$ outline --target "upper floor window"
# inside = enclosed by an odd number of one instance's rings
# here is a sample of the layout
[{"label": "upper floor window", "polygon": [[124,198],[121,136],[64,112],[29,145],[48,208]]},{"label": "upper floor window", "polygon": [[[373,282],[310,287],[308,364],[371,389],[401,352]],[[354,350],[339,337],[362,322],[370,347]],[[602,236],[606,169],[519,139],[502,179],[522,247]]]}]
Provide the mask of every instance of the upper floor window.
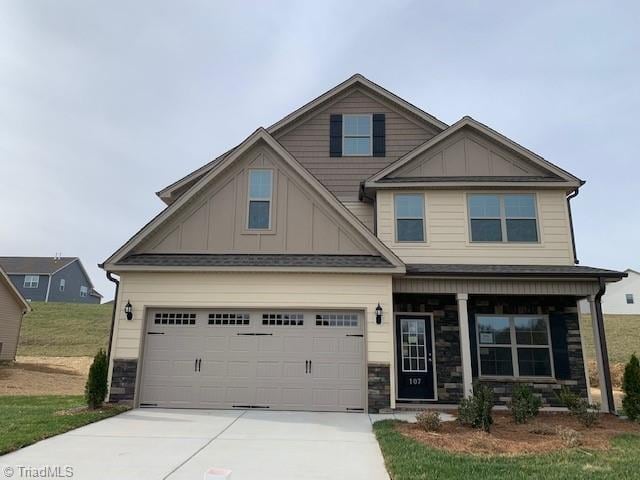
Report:
[{"label": "upper floor window", "polygon": [[88,291],[88,287],[84,286],[81,286],[80,289],[80,297],[87,297]]},{"label": "upper floor window", "polygon": [[553,376],[550,332],[548,318],[544,316],[515,315],[511,316],[495,315],[479,316],[477,318],[477,332],[480,376],[538,377],[549,377]]},{"label": "upper floor window", "polygon": [[401,242],[424,242],[425,238],[424,217],[424,196],[421,194],[399,194],[395,196],[396,237],[396,241]]},{"label": "upper floor window", "polygon": [[26,288],[38,288],[39,284],[39,276],[37,275],[25,275],[23,287]]},{"label": "upper floor window", "polygon": [[65,279],[60,279],[59,287],[59,291],[62,292],[64,292],[65,291],[66,281]]},{"label": "upper floor window", "polygon": [[535,194],[472,194],[467,197],[470,222],[471,242],[538,242],[538,233]]},{"label": "upper floor window", "polygon": [[625,295],[626,299],[626,303],[629,304],[633,304],[635,303],[634,299],[634,295],[632,294],[627,294]]},{"label": "upper floor window", "polygon": [[248,207],[248,229],[266,230],[271,228],[272,179],[272,170],[249,170]]},{"label": "upper floor window", "polygon": [[372,115],[343,115],[343,140],[342,153],[346,156],[372,156]]}]

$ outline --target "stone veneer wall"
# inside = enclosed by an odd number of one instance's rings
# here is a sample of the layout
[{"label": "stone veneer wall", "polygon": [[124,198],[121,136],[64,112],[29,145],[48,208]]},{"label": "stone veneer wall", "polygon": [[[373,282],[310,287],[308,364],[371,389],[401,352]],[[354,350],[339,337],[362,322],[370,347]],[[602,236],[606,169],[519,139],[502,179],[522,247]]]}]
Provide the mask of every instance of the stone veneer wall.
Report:
[{"label": "stone veneer wall", "polygon": [[137,369],[137,359],[113,359],[113,368],[109,398],[109,402],[133,404],[135,389]]},{"label": "stone veneer wall", "polygon": [[447,404],[458,404],[463,395],[460,344],[457,301],[454,295],[404,294],[394,294],[394,312],[411,313],[431,313],[434,318],[435,357],[437,402]]},{"label": "stone veneer wall", "polygon": [[[550,316],[550,321],[554,321],[553,314],[562,314],[567,327],[567,341],[570,378],[564,380],[560,379],[556,380],[526,381],[480,380],[481,383],[490,386],[494,391],[496,404],[501,405],[507,404],[511,400],[512,390],[516,383],[529,385],[541,398],[544,406],[559,407],[563,406],[557,398],[557,392],[564,386],[584,398],[588,398],[584,363],[581,343],[579,317],[575,298],[561,296],[503,297],[472,296],[469,301],[469,310],[478,313],[503,314],[544,314]],[[474,364],[474,381],[477,369]]]},{"label": "stone veneer wall", "polygon": [[390,376],[390,368],[389,364],[377,363],[368,363],[368,409],[369,413],[377,413],[381,410],[390,408],[391,395]]}]

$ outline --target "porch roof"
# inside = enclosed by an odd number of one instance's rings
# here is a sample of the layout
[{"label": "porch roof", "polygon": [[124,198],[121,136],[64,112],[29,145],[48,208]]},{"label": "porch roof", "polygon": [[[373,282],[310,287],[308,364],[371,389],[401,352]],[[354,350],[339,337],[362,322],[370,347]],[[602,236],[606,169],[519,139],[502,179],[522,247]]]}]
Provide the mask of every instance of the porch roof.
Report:
[{"label": "porch roof", "polygon": [[565,278],[599,278],[617,280],[627,276],[627,273],[623,272],[586,266],[568,265],[496,265],[480,264],[476,265],[466,264],[406,264],[406,272],[408,276],[441,276],[464,277],[533,277],[538,278],[542,277]]}]

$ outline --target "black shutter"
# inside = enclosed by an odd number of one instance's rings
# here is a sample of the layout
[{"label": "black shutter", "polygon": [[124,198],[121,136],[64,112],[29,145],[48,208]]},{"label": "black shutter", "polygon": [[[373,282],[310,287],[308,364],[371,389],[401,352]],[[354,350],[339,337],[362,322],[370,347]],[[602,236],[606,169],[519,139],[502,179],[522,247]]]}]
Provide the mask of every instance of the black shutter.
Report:
[{"label": "black shutter", "polygon": [[470,341],[471,360],[472,372],[472,376],[477,379],[479,370],[478,367],[478,356],[476,332],[476,311],[468,311],[468,318]]},{"label": "black shutter", "polygon": [[562,380],[571,379],[567,338],[568,330],[566,321],[568,316],[573,314],[552,313],[549,317],[550,325],[552,349],[555,372],[555,377]]},{"label": "black shutter", "polygon": [[373,157],[384,157],[386,154],[385,127],[385,114],[373,114]]},{"label": "black shutter", "polygon": [[338,114],[330,114],[330,157],[342,157],[342,115]]}]

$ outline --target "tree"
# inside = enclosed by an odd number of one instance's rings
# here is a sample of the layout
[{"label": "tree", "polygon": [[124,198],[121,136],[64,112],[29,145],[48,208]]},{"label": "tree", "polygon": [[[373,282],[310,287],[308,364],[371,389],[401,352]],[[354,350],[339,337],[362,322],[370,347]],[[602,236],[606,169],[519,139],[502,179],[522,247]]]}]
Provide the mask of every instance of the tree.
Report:
[{"label": "tree", "polygon": [[108,360],[104,350],[101,348],[94,358],[94,360],[90,368],[85,390],[85,399],[89,408],[94,409],[99,408],[105,400],[107,394]]},{"label": "tree", "polygon": [[640,420],[640,362],[637,356],[634,353],[625,367],[622,386],[625,396],[622,403],[624,411],[627,417],[632,420]]}]

